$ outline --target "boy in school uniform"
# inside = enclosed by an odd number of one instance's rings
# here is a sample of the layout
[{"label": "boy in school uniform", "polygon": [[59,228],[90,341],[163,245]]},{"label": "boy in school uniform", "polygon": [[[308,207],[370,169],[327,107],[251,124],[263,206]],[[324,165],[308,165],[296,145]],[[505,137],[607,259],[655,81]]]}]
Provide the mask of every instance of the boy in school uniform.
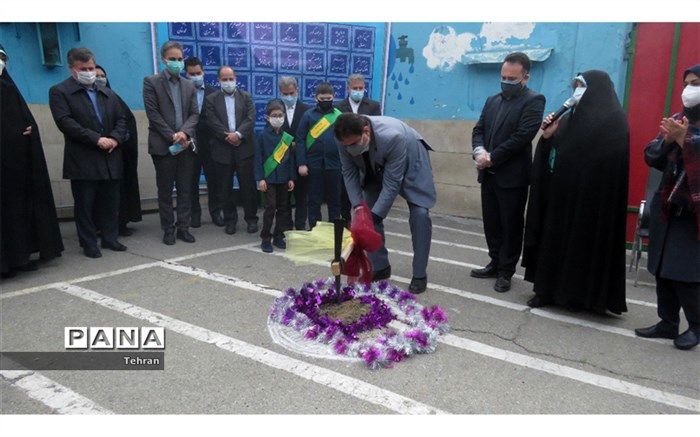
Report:
[{"label": "boy in school uniform", "polygon": [[315,92],[316,106],[308,110],[301,119],[296,135],[296,147],[295,152],[299,176],[308,176],[308,217],[311,230],[321,218],[321,205],[325,199],[328,209],[328,221],[340,218],[341,214],[341,195],[343,180],[338,145],[333,133],[333,126],[341,111],[333,107],[334,90],[330,83],[324,82],[317,85]]},{"label": "boy in school uniform", "polygon": [[[260,236],[262,240],[261,248],[263,252],[269,253],[273,252],[273,245],[281,249],[286,248],[283,232],[290,229],[287,217],[290,206],[288,193],[294,189],[294,181],[296,177],[294,157],[290,152],[294,138],[282,129],[284,122],[284,104],[278,100],[272,100],[267,104],[265,117],[268,122],[258,137],[255,152],[255,177],[260,191],[265,193],[266,205],[263,217],[263,224]],[[274,219],[275,225],[274,232],[271,232]]]}]

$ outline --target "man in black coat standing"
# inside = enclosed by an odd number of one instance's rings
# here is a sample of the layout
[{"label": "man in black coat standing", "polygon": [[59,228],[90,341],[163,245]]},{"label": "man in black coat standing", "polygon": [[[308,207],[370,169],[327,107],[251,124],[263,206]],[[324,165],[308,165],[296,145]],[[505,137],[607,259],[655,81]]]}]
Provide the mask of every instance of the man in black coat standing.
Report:
[{"label": "man in black coat standing", "polygon": [[226,225],[225,232],[230,235],[236,232],[238,215],[233,196],[232,182],[234,171],[238,177],[248,234],[258,232],[258,223],[256,198],[257,194],[254,177],[254,156],[255,144],[254,129],[255,110],[250,93],[237,89],[235,72],[230,66],[222,66],[218,73],[221,90],[205,97],[205,122],[209,132],[209,151],[215,172],[217,200],[214,208],[222,210]]},{"label": "man in black coat standing", "polygon": [[[312,107],[301,101],[298,94],[298,85],[296,79],[291,76],[281,76],[278,82],[280,97],[285,106],[285,120],[281,130],[296,138],[296,132],[303,114]],[[295,216],[293,221],[291,215],[291,208],[287,208],[287,217],[286,219],[289,229],[306,230],[306,224],[308,216],[308,192],[307,181],[308,177],[299,175],[296,169],[297,174],[294,189],[289,195],[294,196],[295,202]],[[294,156],[296,143],[293,143],[290,152],[290,156]],[[298,167],[293,165],[295,169]],[[291,206],[291,199],[289,203]]]},{"label": "man in black coat standing", "polygon": [[120,180],[123,174],[122,150],[119,146],[128,139],[127,120],[118,98],[108,87],[95,87],[95,61],[93,53],[88,48],[72,48],[66,56],[71,73],[71,77],[52,87],[49,92],[49,103],[53,118],[65,139],[63,178],[71,180],[71,187],[74,199],[77,232],[86,256],[96,258],[102,256],[97,244],[97,229],[101,232],[101,247],[123,252],[127,248],[117,241]]},{"label": "man in black coat standing", "polygon": [[[365,77],[361,74],[355,73],[349,76],[347,82],[347,87],[348,97],[337,103],[336,106],[342,113],[353,113],[362,115],[377,116],[382,115],[381,110],[381,105],[379,102],[369,99],[366,95]],[[349,224],[351,220],[351,204],[344,181],[343,181],[341,195],[341,217]]]},{"label": "man in black coat standing", "polygon": [[201,225],[201,208],[199,194],[199,183],[202,169],[207,181],[207,186],[209,210],[213,223],[220,227],[224,225],[220,210],[213,210],[214,203],[212,200],[215,196],[215,185],[213,181],[213,172],[207,147],[209,139],[207,130],[204,121],[204,98],[218,90],[214,87],[205,84],[203,67],[200,59],[196,57],[190,57],[185,60],[186,77],[195,85],[197,102],[200,115],[197,123],[195,140],[196,148],[194,156],[193,174],[191,191],[192,195],[191,220],[191,227],[198,229]]},{"label": "man in black coat standing", "polygon": [[501,69],[501,84],[502,92],[488,98],[472,134],[473,155],[478,171],[478,180],[481,185],[481,197],[484,228],[491,261],[483,268],[471,270],[471,276],[479,278],[498,278],[494,286],[496,292],[507,292],[511,286],[510,281],[521,253],[524,222],[524,210],[527,198],[532,156],[532,141],[539,129],[544,111],[545,97],[527,88],[531,63],[527,55],[519,51],[506,56]]}]

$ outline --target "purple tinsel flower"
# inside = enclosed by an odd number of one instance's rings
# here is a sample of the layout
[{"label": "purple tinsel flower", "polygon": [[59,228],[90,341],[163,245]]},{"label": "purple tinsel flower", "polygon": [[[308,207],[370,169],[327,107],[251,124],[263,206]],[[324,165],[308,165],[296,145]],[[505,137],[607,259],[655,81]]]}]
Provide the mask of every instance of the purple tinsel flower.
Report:
[{"label": "purple tinsel flower", "polygon": [[390,347],[387,351],[387,359],[392,362],[399,362],[403,360],[406,356],[403,352],[397,350]]},{"label": "purple tinsel flower", "polygon": [[323,288],[325,284],[325,281],[322,279],[317,279],[314,283],[317,289],[318,288]]},{"label": "purple tinsel flower", "polygon": [[296,295],[296,291],[295,289],[290,287],[285,292],[286,296],[293,297]]},{"label": "purple tinsel flower", "polygon": [[419,330],[415,329],[415,330],[408,331],[404,333],[405,338],[413,340],[418,343],[420,347],[425,348],[428,344],[428,339],[427,335],[423,332]]},{"label": "purple tinsel flower", "polygon": [[288,308],[285,312],[281,322],[283,325],[288,326],[294,318],[296,314],[296,313],[292,308]]},{"label": "purple tinsel flower", "polygon": [[399,303],[403,303],[404,301],[411,300],[415,300],[415,297],[412,293],[404,291],[401,291],[399,294]]},{"label": "purple tinsel flower", "polygon": [[394,299],[395,299],[398,294],[399,294],[399,290],[396,288],[392,287],[390,291],[388,293],[389,298]]},{"label": "purple tinsel flower", "polygon": [[380,350],[375,347],[372,346],[363,353],[362,352],[362,357],[368,366],[372,367],[375,362],[377,361],[381,354]]},{"label": "purple tinsel flower", "polygon": [[310,328],[309,328],[304,336],[305,338],[310,339],[315,339],[319,334],[318,327],[314,326]]},{"label": "purple tinsel flower", "polygon": [[334,349],[337,353],[342,355],[346,353],[348,347],[348,343],[344,340],[342,339],[337,341],[334,345]]},{"label": "purple tinsel flower", "polygon": [[389,286],[390,285],[388,281],[386,280],[381,280],[377,285],[377,287],[380,291],[385,292],[385,291]]},{"label": "purple tinsel flower", "polygon": [[433,322],[437,324],[447,323],[447,317],[444,311],[438,306],[434,306],[430,308],[424,308],[421,312],[423,317],[426,322]]}]

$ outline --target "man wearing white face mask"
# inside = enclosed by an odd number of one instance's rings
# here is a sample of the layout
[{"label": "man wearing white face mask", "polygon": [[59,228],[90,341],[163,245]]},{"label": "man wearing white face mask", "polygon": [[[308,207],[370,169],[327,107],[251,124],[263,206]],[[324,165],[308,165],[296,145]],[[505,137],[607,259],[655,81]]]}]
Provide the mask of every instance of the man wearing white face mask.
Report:
[{"label": "man wearing white face mask", "polygon": [[120,145],[128,139],[127,120],[117,96],[108,88],[94,85],[96,77],[94,54],[86,48],[73,48],[66,54],[71,77],[52,87],[49,92],[49,105],[55,122],[65,139],[63,178],[71,180],[71,187],[74,199],[76,227],[85,255],[92,258],[100,257],[101,253],[97,246],[97,229],[101,232],[102,247],[117,251],[123,251],[127,248],[117,241],[120,179],[123,175],[123,159]]},{"label": "man wearing white face mask", "polygon": [[254,170],[254,146],[255,140],[253,131],[255,115],[255,110],[250,93],[237,89],[235,72],[230,66],[223,66],[219,69],[218,76],[222,91],[211,94],[205,98],[205,122],[210,134],[209,149],[215,173],[216,192],[217,196],[215,208],[222,210],[226,225],[225,232],[230,235],[236,232],[238,213],[233,197],[232,180],[235,171],[240,184],[240,191],[248,233],[255,233],[258,229],[258,224]]},{"label": "man wearing white face mask", "polygon": [[[340,101],[336,106],[342,113],[352,113],[364,115],[375,116],[381,115],[381,106],[379,102],[369,99],[366,94],[365,77],[361,74],[354,73],[349,76],[347,82],[347,89],[348,97]],[[346,221],[350,222],[350,217],[351,205],[345,185],[343,183],[341,195],[341,215]]]}]

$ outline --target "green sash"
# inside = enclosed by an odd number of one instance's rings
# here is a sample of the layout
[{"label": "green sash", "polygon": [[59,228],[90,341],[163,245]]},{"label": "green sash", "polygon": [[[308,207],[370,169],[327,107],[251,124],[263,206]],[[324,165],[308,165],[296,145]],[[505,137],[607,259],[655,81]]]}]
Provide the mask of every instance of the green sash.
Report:
[{"label": "green sash", "polygon": [[264,177],[267,178],[278,166],[284,158],[286,153],[294,139],[293,137],[286,132],[283,132],[282,137],[270,156],[266,160],[263,166],[264,170]]},{"label": "green sash", "polygon": [[306,147],[308,151],[314,142],[330,127],[331,127],[336,120],[338,116],[343,113],[335,107],[332,112],[325,115],[314,124],[314,126],[310,129],[306,139]]}]

